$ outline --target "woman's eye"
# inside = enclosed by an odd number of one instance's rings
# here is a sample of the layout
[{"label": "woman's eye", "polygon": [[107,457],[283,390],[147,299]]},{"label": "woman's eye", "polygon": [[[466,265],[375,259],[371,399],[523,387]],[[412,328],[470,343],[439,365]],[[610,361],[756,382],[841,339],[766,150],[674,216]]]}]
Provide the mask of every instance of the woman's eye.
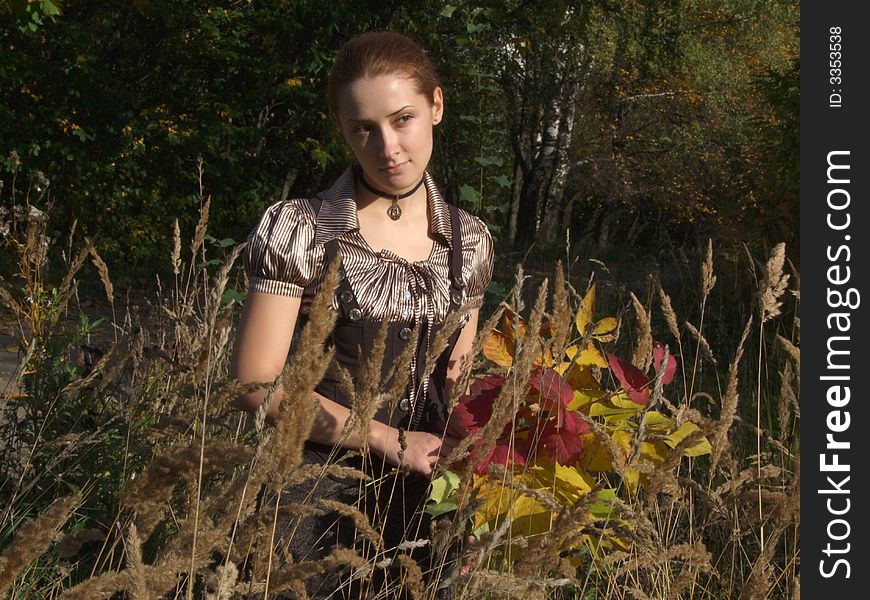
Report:
[{"label": "woman's eye", "polygon": [[364,135],[368,133],[370,128],[368,126],[362,125],[353,129],[352,132],[356,135]]},{"label": "woman's eye", "polygon": [[412,114],[406,114],[401,116],[396,121],[400,124],[404,124],[408,122],[414,118]]}]

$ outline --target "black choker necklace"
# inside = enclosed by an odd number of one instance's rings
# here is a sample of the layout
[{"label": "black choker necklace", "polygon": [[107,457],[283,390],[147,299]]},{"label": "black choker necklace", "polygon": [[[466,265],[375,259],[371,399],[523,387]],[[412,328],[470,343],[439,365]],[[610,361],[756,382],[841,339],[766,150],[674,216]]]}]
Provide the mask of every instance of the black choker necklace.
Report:
[{"label": "black choker necklace", "polygon": [[370,192],[381,197],[390,198],[392,202],[391,206],[387,210],[388,215],[393,221],[397,220],[401,217],[402,211],[398,204],[398,200],[404,199],[413,195],[420,187],[424,183],[425,176],[408,192],[401,194],[392,194],[376,189],[367,182],[361,170],[358,173],[358,178],[362,185]]}]

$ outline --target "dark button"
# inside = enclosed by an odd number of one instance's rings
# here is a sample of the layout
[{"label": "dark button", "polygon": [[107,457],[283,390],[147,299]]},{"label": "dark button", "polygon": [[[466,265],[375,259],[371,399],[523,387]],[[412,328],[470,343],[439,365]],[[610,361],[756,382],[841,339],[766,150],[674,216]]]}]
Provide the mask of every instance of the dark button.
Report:
[{"label": "dark button", "polygon": [[453,290],[451,293],[451,299],[453,303],[458,305],[461,304],[462,300],[462,292],[458,290]]},{"label": "dark button", "polygon": [[399,408],[403,411],[407,412],[410,408],[410,402],[408,398],[402,398],[399,403]]},{"label": "dark button", "polygon": [[404,327],[406,328],[402,328],[399,332],[399,335],[400,339],[407,341],[411,336],[412,332],[410,328]]},{"label": "dark button", "polygon": [[345,303],[349,303],[353,300],[354,296],[353,297],[353,292],[349,290],[344,290],[346,291],[341,292],[340,297],[341,301]]},{"label": "dark button", "polygon": [[456,277],[455,281],[455,285],[460,289],[465,287],[465,282],[461,275]]},{"label": "dark button", "polygon": [[358,321],[361,319],[362,315],[361,310],[357,308],[354,308],[349,311],[348,316],[352,321]]}]

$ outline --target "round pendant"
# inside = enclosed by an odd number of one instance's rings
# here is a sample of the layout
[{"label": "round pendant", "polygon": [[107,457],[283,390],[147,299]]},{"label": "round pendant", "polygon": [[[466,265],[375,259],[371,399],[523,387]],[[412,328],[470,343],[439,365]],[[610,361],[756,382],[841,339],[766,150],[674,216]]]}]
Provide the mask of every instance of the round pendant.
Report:
[{"label": "round pendant", "polygon": [[393,203],[387,210],[387,213],[390,218],[395,221],[400,219],[402,212],[401,208],[399,207],[397,203]]}]

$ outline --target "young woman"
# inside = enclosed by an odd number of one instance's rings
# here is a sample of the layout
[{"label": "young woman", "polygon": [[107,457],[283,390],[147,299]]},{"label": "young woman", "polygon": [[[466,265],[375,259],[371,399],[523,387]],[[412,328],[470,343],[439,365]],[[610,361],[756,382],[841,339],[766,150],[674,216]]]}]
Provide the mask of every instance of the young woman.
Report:
[{"label": "young woman", "polygon": [[[386,364],[390,366],[408,344],[415,344],[414,358],[405,366],[409,383],[404,395],[382,407],[369,426],[368,448],[373,455],[366,461],[377,480],[376,499],[360,492],[359,486],[330,480],[319,483],[315,495],[363,503],[375,528],[383,532],[387,553],[404,539],[429,538],[429,528],[420,515],[434,464],[454,448],[458,440],[444,434],[449,390],[475,337],[482,296],[490,281],[493,257],[491,236],[482,221],[446,202],[427,170],[433,148],[433,129],[444,117],[444,96],[431,62],[415,42],[394,32],[363,33],[342,46],[329,75],[328,105],[357,164],[347,169],[331,187],[314,198],[301,198],[272,204],[250,235],[245,258],[251,284],[238,334],[232,366],[233,374],[242,382],[274,380],[285,364],[298,316],[305,314],[329,261],[340,254],[344,276],[332,302],[341,315],[332,337],[338,363],[355,374],[360,348],[364,354],[384,322],[388,322]],[[306,446],[306,460],[323,462],[337,443],[346,449],[360,449],[364,443],[357,433],[341,438],[351,405],[330,369],[315,390],[321,410]],[[348,543],[334,514],[297,523],[290,546],[296,560],[322,556],[336,543]],[[430,377],[421,377],[426,350],[451,311],[464,310],[461,329],[455,332]],[[254,411],[266,396],[264,390],[239,399],[241,407]],[[402,466],[410,475],[385,477],[370,465]],[[281,392],[274,397],[270,412],[276,416]],[[305,497],[297,490],[289,490],[290,497]]]}]

